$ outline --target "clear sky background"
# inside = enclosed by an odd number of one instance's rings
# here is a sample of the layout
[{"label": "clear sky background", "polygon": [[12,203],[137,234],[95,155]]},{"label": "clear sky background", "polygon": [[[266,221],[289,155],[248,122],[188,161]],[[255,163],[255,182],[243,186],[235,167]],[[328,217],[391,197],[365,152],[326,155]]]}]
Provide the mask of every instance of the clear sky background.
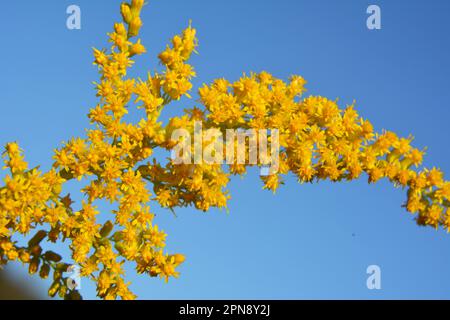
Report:
[{"label": "clear sky background", "polygon": [[[131,267],[128,276],[135,294],[144,299],[248,298],[262,299],[423,298],[450,298],[450,234],[416,226],[412,216],[401,207],[406,198],[405,190],[396,189],[386,181],[368,186],[365,177],[356,182],[344,183],[297,184],[295,178],[289,176],[276,195],[262,189],[257,173],[253,171],[243,179],[233,179],[230,185],[232,197],[228,213],[215,210],[205,213],[190,209],[177,210],[177,219],[170,212],[154,207],[156,223],[168,233],[168,251],[185,253],[187,260],[180,269],[181,277],[166,284],[158,279],[135,275]],[[156,57],[173,35],[181,31],[191,18],[200,40],[199,54],[191,60],[197,71],[196,88],[220,76],[235,81],[245,72],[266,70],[283,79],[292,74],[301,74],[308,82],[308,94],[319,94],[332,99],[338,98],[342,107],[356,99],[356,107],[362,116],[372,121],[377,131],[389,129],[403,136],[414,134],[416,147],[428,147],[425,165],[439,167],[449,174],[450,59],[449,16],[450,2],[445,0],[345,1],[317,0],[234,0],[220,1],[198,0],[154,0],[143,11],[142,39],[148,50],[146,55],[138,59],[131,74],[145,76],[146,70],[158,68]],[[29,164],[50,168],[53,149],[71,137],[83,135],[88,124],[87,111],[97,103],[92,82],[98,79],[96,68],[92,64],[91,47],[107,47],[107,34],[119,18],[119,1],[93,0],[11,1],[3,3],[0,12],[1,49],[0,54],[0,145],[17,140],[25,150]],[[382,30],[372,32],[366,28],[366,8],[371,4],[380,5],[382,12]],[[71,4],[80,5],[82,13],[82,30],[66,29],[66,7]],[[368,290],[366,268],[373,264],[380,265],[382,273],[382,290]],[[167,117],[193,105],[194,101],[183,100],[165,113]],[[95,287],[85,279],[81,292],[85,298],[95,298]],[[49,284],[33,277],[44,295]],[[69,190],[81,202],[75,188]]]}]

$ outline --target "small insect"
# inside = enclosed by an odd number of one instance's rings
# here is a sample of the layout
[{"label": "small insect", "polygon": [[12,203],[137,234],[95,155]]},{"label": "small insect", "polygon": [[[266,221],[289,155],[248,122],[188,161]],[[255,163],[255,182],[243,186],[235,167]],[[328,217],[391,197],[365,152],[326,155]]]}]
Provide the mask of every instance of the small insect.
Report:
[{"label": "small insect", "polygon": [[75,265],[71,265],[66,271],[72,274],[67,278],[66,283],[67,287],[71,290],[79,289],[81,288],[81,284],[80,269],[79,267]]}]

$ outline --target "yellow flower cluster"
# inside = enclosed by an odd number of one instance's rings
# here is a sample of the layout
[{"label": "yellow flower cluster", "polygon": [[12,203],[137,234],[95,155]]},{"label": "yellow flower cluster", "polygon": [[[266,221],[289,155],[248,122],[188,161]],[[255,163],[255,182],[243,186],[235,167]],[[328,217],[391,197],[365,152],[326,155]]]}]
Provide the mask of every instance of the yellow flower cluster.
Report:
[{"label": "yellow flower cluster", "polygon": [[[363,173],[367,174],[370,183],[374,183],[383,178],[387,178],[396,186],[408,189],[406,207],[409,212],[417,215],[417,224],[422,225],[429,225],[436,228],[440,225],[450,231],[450,213],[448,209],[450,202],[450,182],[444,180],[442,172],[436,168],[419,171],[413,169],[421,165],[424,152],[411,146],[412,137],[400,138],[395,133],[387,131],[380,134],[375,134],[371,123],[358,115],[353,106],[349,106],[344,110],[339,109],[337,103],[326,98],[313,96],[301,100],[305,82],[301,77],[293,76],[287,84],[265,72],[256,75],[245,76],[235,83],[230,83],[222,79],[216,81],[210,86],[205,86],[199,90],[201,101],[206,108],[205,123],[212,125],[257,129],[268,128],[278,128],[280,133],[280,168],[278,173],[262,178],[266,188],[275,191],[282,182],[281,176],[291,172],[295,174],[300,182],[309,182],[328,179],[332,181],[351,180],[359,178]],[[231,173],[242,173],[246,169],[232,166]]]},{"label": "yellow flower cluster", "polygon": [[[5,186],[0,189],[0,252],[1,264],[17,259],[29,264],[30,274],[39,271],[41,277],[46,278],[52,268],[55,280],[49,290],[49,295],[53,296],[58,293],[63,297],[69,293],[64,276],[69,264],[59,262],[62,257],[42,251],[41,242],[45,239],[52,241],[70,241],[73,262],[81,266],[81,275],[93,279],[97,284],[98,297],[109,299],[135,299],[124,279],[123,263],[127,260],[136,262],[136,271],[165,279],[178,276],[176,269],[185,259],[181,254],[170,255],[164,252],[166,234],[155,225],[149,204],[152,196],[146,186],[147,182],[136,165],[150,157],[154,148],[164,142],[164,129],[156,122],[162,107],[173,97],[178,98],[190,89],[185,80],[193,75],[185,63],[195,46],[194,30],[189,28],[185,31],[180,43],[176,42],[176,53],[183,57],[177,64],[173,63],[167,66],[168,70],[164,75],[155,74],[146,81],[125,78],[128,69],[133,63],[131,57],[144,53],[145,49],[140,40],[132,41],[142,24],[139,16],[144,0],[134,0],[129,4],[123,3],[121,7],[123,22],[114,24],[114,32],[108,35],[112,44],[110,51],[94,49],[95,63],[99,67],[100,81],[96,86],[100,103],[90,111],[89,118],[96,127],[87,131],[87,139],[76,138],[69,141],[61,148],[55,151],[53,169],[43,175],[36,169],[28,170],[18,145],[14,143],[7,144],[4,156],[6,166],[12,173],[5,177]],[[89,178],[89,182],[81,191],[87,196],[79,210],[73,210],[70,195],[62,196],[62,183],[74,179],[81,180]],[[113,211],[115,222],[108,221],[102,225],[97,222],[98,212],[94,203],[99,200],[106,200],[117,204],[117,209]],[[146,111],[146,117],[136,125],[126,122],[122,119],[128,113],[127,106],[133,97]],[[17,232],[25,235],[40,226],[44,227],[35,234],[26,247],[19,247],[13,237]],[[145,170],[151,170],[158,165],[144,165]]]},{"label": "yellow flower cluster", "polygon": [[197,45],[196,30],[190,26],[184,30],[182,35],[175,36],[172,40],[172,48],[168,46],[165,51],[160,54],[159,58],[162,64],[166,67],[165,78],[161,83],[165,92],[171,99],[178,100],[184,95],[190,97],[188,93],[192,87],[190,80],[196,75],[191,65],[185,63],[189,58]]},{"label": "yellow flower cluster", "polygon": [[[417,224],[450,229],[450,182],[445,181],[439,169],[413,170],[421,165],[424,152],[411,146],[412,138],[401,138],[392,132],[374,133],[372,124],[358,115],[353,105],[341,110],[336,102],[323,97],[301,97],[305,91],[305,79],[293,75],[287,83],[265,72],[245,76],[233,83],[221,78],[199,89],[199,98],[204,108],[186,109],[183,115],[173,118],[165,125],[159,120],[163,107],[184,96],[190,98],[191,80],[196,74],[188,61],[197,46],[196,31],[191,26],[173,38],[171,44],[158,57],[164,68],[162,73],[149,74],[146,80],[126,78],[128,69],[133,65],[132,57],[147,52],[140,39],[134,40],[142,25],[140,14],[144,0],[134,0],[121,4],[122,22],[116,23],[110,36],[111,50],[94,50],[95,64],[99,68],[100,79],[96,86],[99,104],[88,112],[93,128],[87,130],[87,138],[74,138],[55,151],[53,168],[45,173],[29,168],[17,143],[8,143],[3,154],[5,166],[9,171],[0,190],[0,265],[17,260],[29,265],[30,274],[38,272],[42,278],[47,278],[53,269],[53,282],[48,295],[66,297],[70,293],[64,277],[69,264],[61,261],[62,257],[51,251],[43,251],[41,244],[44,239],[52,242],[69,241],[73,261],[81,266],[81,275],[96,281],[98,296],[105,299],[135,299],[124,279],[123,262],[135,261],[137,272],[165,279],[178,276],[177,268],[184,260],[184,255],[164,253],[166,234],[153,222],[154,216],[150,207],[151,200],[172,211],[175,207],[192,206],[205,211],[212,207],[225,208],[230,197],[226,188],[231,174],[245,174],[248,164],[230,163],[228,170],[219,164],[175,164],[169,161],[164,164],[152,156],[156,148],[171,150],[177,142],[172,140],[174,130],[182,128],[194,133],[194,123],[201,122],[204,128],[217,128],[224,133],[228,129],[278,129],[281,147],[278,173],[262,177],[264,188],[274,191],[283,183],[282,175],[294,173],[300,182],[354,180],[366,172],[370,184],[387,177],[394,185],[408,189],[406,207],[409,212],[418,214]],[[70,195],[62,196],[64,182],[75,179],[88,181],[81,190],[85,199],[78,210],[74,209]],[[115,204],[114,221],[98,224],[96,202],[103,200]],[[125,122],[131,104],[145,110],[145,116],[136,123]],[[35,231],[27,245],[20,246],[14,235],[26,236]],[[149,184],[153,189],[153,196],[148,189]]]}]

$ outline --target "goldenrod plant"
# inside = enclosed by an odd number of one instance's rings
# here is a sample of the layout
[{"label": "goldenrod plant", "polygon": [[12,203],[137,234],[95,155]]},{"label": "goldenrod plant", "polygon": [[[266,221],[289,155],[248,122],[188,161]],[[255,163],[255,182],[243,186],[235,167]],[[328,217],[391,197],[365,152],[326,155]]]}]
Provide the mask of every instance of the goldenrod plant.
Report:
[{"label": "goldenrod plant", "polygon": [[[123,263],[135,262],[137,272],[164,279],[180,276],[176,268],[186,259],[182,254],[164,252],[166,234],[155,224],[151,206],[152,201],[167,209],[190,206],[206,211],[213,207],[225,209],[230,196],[226,188],[231,175],[243,175],[251,164],[234,162],[226,166],[218,163],[176,163],[152,156],[156,149],[171,151],[179,142],[172,138],[174,130],[183,129],[194,134],[195,123],[201,122],[203,128],[217,128],[223,133],[228,129],[278,129],[280,143],[278,171],[261,176],[264,188],[275,192],[282,182],[282,176],[293,173],[301,183],[324,180],[337,181],[354,180],[367,173],[369,184],[387,178],[393,185],[407,190],[406,210],[416,215],[417,224],[450,230],[450,182],[444,180],[442,172],[436,168],[420,168],[424,152],[411,146],[412,137],[402,138],[389,131],[374,133],[372,124],[359,116],[353,105],[340,109],[336,102],[320,96],[303,97],[305,90],[305,79],[294,75],[286,82],[266,72],[246,75],[234,82],[219,79],[198,89],[199,102],[202,106],[184,110],[180,116],[171,118],[165,125],[160,119],[161,111],[172,102],[184,98],[191,99],[191,79],[196,76],[194,69],[188,62],[198,45],[195,29],[190,25],[179,35],[174,36],[170,44],[158,57],[162,66],[160,73],[148,73],[147,80],[128,78],[127,71],[133,64],[133,57],[147,52],[138,36],[142,23],[140,15],[145,0],[133,0],[120,6],[123,22],[114,24],[114,30],[108,35],[112,47],[108,50],[94,49],[95,64],[100,74],[96,89],[99,102],[88,114],[91,124],[84,138],[73,138],[54,151],[54,166],[47,172],[29,167],[17,142],[8,143],[3,154],[5,169],[9,170],[0,189],[0,266],[12,261],[20,261],[28,266],[30,274],[38,273],[43,279],[52,276],[54,280],[48,292],[51,297],[58,295],[67,299],[76,298],[76,290],[67,284],[67,269],[74,264],[79,265],[81,275],[96,282],[98,298],[107,299],[136,299],[124,277]],[[76,209],[70,196],[63,193],[64,183],[85,180],[81,190],[84,200]],[[115,204],[114,220],[101,224],[97,222],[98,211],[96,206],[101,199]],[[63,261],[61,255],[42,248],[44,241],[68,244],[72,255],[70,261]],[[127,122],[125,117],[133,107],[144,109],[146,115],[137,122]],[[256,166],[267,164],[267,159],[260,158]]]}]

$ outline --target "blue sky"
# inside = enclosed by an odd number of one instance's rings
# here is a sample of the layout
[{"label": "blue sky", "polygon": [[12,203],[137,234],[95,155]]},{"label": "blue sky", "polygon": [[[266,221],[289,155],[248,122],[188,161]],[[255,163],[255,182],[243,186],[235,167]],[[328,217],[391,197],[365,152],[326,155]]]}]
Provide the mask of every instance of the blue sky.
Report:
[{"label": "blue sky", "polygon": [[[275,195],[263,190],[254,170],[243,179],[235,178],[230,185],[232,199],[229,205],[229,214],[216,210],[204,213],[189,209],[179,210],[177,219],[171,213],[155,207],[156,221],[168,234],[168,250],[186,254],[187,260],[181,268],[181,277],[166,284],[157,279],[127,273],[134,292],[143,299],[200,298],[310,299],[450,298],[450,234],[416,226],[412,216],[401,207],[407,197],[404,190],[393,188],[386,180],[376,185],[368,185],[365,178],[355,182],[335,184],[327,183],[298,185],[292,176]],[[450,44],[448,18],[450,2],[443,0],[388,1],[276,0],[256,1],[154,0],[143,11],[144,24],[141,35],[149,53],[138,59],[131,75],[142,75],[158,67],[156,57],[173,35],[181,31],[191,18],[200,40],[199,54],[191,60],[197,71],[196,87],[218,77],[236,80],[245,72],[266,70],[285,80],[290,74],[301,74],[308,82],[308,94],[319,94],[332,99],[338,98],[342,107],[356,99],[356,109],[374,124],[376,130],[389,129],[403,136],[415,135],[415,146],[428,148],[425,164],[450,172],[448,141],[450,134],[448,125],[450,92]],[[0,89],[1,115],[0,144],[17,140],[26,151],[27,161],[48,170],[51,164],[52,150],[63,141],[75,136],[82,136],[88,124],[87,113],[97,102],[92,82],[97,80],[97,72],[92,63],[91,47],[107,47],[106,34],[119,19],[119,1],[62,0],[58,1],[9,1],[3,4],[0,14],[0,30],[2,37]],[[371,4],[380,5],[382,12],[382,30],[371,31],[366,28],[366,8]],[[66,29],[66,9],[71,3],[80,6],[82,14],[82,30]],[[368,290],[366,268],[373,264],[380,265],[382,273],[382,290]],[[185,100],[167,109],[166,118],[196,102]],[[85,298],[96,298],[93,285],[84,280],[81,291]],[[49,284],[36,280],[43,293]],[[69,191],[76,195],[76,189],[71,186]]]}]

